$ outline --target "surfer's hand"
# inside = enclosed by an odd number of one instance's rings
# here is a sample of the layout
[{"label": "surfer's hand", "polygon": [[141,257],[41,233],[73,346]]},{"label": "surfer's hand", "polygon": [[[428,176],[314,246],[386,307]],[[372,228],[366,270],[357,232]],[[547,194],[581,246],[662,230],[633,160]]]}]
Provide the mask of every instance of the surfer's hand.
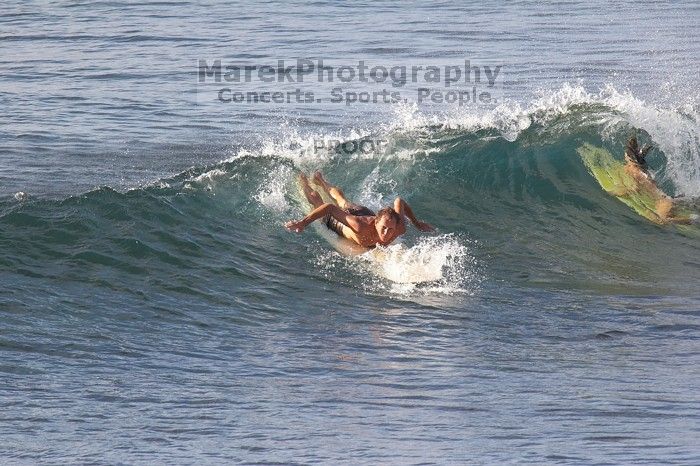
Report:
[{"label": "surfer's hand", "polygon": [[288,230],[299,233],[303,231],[306,225],[304,224],[303,220],[301,221],[290,221],[285,224],[285,226]]},{"label": "surfer's hand", "polygon": [[424,232],[428,232],[435,231],[435,228],[431,225],[426,222],[424,222],[418,221],[415,225],[417,229]]}]

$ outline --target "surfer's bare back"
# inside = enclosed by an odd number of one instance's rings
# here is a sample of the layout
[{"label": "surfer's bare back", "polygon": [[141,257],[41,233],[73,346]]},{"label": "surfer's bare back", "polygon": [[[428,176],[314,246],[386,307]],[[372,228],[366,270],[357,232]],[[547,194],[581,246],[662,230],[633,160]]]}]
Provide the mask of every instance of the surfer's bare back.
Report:
[{"label": "surfer's bare back", "polygon": [[328,228],[336,232],[339,236],[344,237],[366,248],[372,248],[378,244],[384,246],[388,245],[398,237],[406,232],[405,216],[409,219],[413,225],[421,231],[435,231],[430,224],[418,220],[409,205],[401,198],[395,199],[393,207],[384,208],[375,213],[368,208],[348,201],[341,190],[326,181],[319,170],[314,174],[313,181],[333,199],[335,203],[325,203],[319,193],[312,188],[306,175],[300,173],[300,180],[305,196],[314,209],[310,214],[298,221],[286,222],[285,227],[291,231],[302,232],[306,226],[318,219],[322,219]]}]

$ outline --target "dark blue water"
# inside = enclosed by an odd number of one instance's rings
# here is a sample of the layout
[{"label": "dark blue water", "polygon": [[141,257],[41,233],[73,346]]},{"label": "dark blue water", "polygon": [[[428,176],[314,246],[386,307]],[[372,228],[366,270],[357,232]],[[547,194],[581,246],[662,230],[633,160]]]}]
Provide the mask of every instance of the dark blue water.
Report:
[{"label": "dark blue water", "polygon": [[[119,463],[538,464],[699,463],[700,230],[695,226],[655,225],[601,189],[576,152],[586,143],[606,150],[619,160],[630,133],[656,146],[648,162],[660,187],[695,212],[700,194],[699,11],[697,3],[501,2],[490,4],[361,2],[352,3],[111,2],[5,4],[0,20],[0,282],[0,458],[11,464]],[[341,85],[343,92],[399,91],[407,102],[332,102],[327,98],[338,81],[199,83],[199,60],[243,67],[322,60],[333,66],[368,64],[391,66],[502,65],[488,105],[416,101],[421,82],[401,86],[353,81]],[[339,256],[313,229],[296,236],[281,226],[306,211],[295,182],[298,171],[321,170],[353,199],[376,210],[401,195],[438,232],[425,236],[412,229],[383,261]],[[221,102],[215,96],[223,87],[235,92],[313,92],[324,100],[301,103]],[[334,142],[378,144],[371,151],[353,152],[333,147]],[[465,82],[449,88],[442,81],[433,91],[471,90]]]}]

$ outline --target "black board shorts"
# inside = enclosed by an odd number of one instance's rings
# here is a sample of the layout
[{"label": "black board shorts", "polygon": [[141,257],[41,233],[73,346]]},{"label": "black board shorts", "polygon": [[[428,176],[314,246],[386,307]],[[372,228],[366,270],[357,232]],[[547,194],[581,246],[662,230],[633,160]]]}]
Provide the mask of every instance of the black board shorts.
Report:
[{"label": "black board shorts", "polygon": [[[372,210],[364,206],[359,205],[355,204],[350,204],[343,210],[349,214],[356,216],[374,216],[375,214]],[[343,226],[342,222],[338,221],[330,215],[328,215],[324,218],[324,222],[326,226],[340,236],[345,237],[342,230]]]}]

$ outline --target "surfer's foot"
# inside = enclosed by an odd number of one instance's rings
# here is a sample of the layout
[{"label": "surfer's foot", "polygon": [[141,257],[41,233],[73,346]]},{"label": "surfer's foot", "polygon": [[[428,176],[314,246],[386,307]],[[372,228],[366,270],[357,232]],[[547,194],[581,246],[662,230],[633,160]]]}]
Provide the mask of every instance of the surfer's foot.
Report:
[{"label": "surfer's foot", "polygon": [[329,187],[330,187],[329,183],[325,180],[321,172],[322,171],[316,171],[313,176],[313,178],[314,182],[320,186],[325,190],[328,191]]},{"label": "surfer's foot", "polygon": [[310,186],[308,178],[302,171],[299,175],[299,181],[301,184],[304,193],[309,203],[315,207],[317,207],[323,204],[323,201],[320,195]]},{"label": "surfer's foot", "polygon": [[299,173],[298,179],[304,192],[308,197],[307,191],[312,189],[310,186],[309,181],[307,175],[302,172]]}]

